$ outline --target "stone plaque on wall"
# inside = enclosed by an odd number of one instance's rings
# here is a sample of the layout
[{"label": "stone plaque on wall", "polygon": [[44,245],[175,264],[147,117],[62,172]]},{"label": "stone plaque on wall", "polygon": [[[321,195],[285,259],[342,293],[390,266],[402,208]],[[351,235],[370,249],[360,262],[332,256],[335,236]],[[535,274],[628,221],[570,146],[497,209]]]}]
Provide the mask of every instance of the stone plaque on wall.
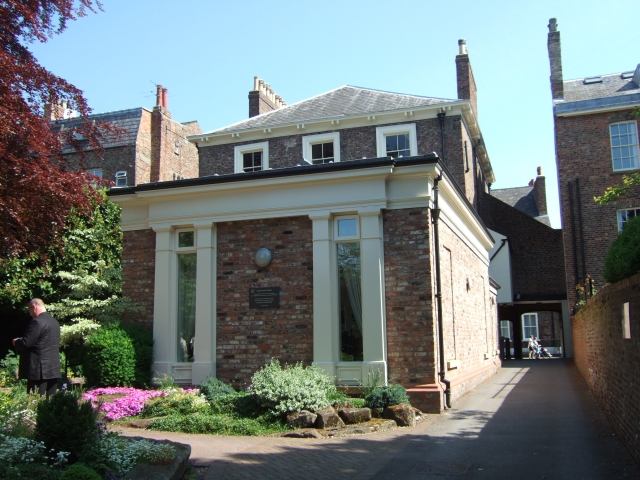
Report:
[{"label": "stone plaque on wall", "polygon": [[280,287],[254,287],[249,289],[249,307],[253,309],[264,308],[280,308],[279,299],[280,291]]}]

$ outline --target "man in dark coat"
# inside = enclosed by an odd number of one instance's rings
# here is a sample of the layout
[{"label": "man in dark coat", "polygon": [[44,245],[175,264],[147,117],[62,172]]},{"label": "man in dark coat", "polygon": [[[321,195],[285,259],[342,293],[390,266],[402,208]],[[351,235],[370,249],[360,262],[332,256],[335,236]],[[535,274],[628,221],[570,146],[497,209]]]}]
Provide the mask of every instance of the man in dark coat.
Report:
[{"label": "man in dark coat", "polygon": [[27,388],[30,393],[37,390],[39,394],[48,397],[56,393],[57,389],[57,381],[61,377],[59,351],[60,339],[60,327],[57,321],[48,313],[42,300],[37,298],[30,300],[28,308],[32,319],[27,326],[24,337],[13,339],[13,343],[20,354],[19,378],[27,380]]}]

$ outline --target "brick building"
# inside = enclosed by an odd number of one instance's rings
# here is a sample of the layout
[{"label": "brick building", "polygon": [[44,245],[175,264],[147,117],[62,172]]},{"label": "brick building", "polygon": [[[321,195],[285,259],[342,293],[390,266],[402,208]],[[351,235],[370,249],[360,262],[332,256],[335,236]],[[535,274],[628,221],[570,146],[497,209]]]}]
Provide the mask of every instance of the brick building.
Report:
[{"label": "brick building", "polygon": [[[199,177],[199,163],[197,147],[186,140],[188,136],[198,134],[202,131],[197,121],[180,123],[173,120],[168,109],[168,92],[159,85],[157,91],[156,106],[151,111],[143,107],[91,115],[89,120],[113,124],[121,130],[121,136],[108,138],[104,145],[102,159],[88,151],[83,162],[75,151],[70,146],[63,151],[71,166],[84,169],[101,178],[111,180],[116,188],[154,182]],[[84,120],[64,112],[63,108],[45,108],[45,114],[51,122],[54,129],[69,129],[80,125]],[[80,147],[84,139],[79,134]]]},{"label": "brick building", "polygon": [[605,206],[598,205],[593,198],[602,194],[607,187],[622,183],[622,175],[637,171],[640,167],[638,156],[638,117],[632,113],[640,108],[640,64],[632,71],[568,80],[563,80],[560,36],[555,18],[549,22],[548,47],[551,70],[551,84],[554,117],[556,158],[563,232],[567,290],[570,308],[577,302],[576,286],[584,283],[585,276],[590,275],[597,290],[605,284],[602,273],[606,252],[627,219],[640,214],[640,189],[636,188],[631,195]]},{"label": "brick building", "polygon": [[539,338],[543,346],[553,354],[571,355],[571,341],[570,322],[562,320],[569,318],[564,267],[562,230],[551,228],[547,210],[545,178],[539,166],[536,177],[528,186],[493,190],[485,196],[480,213],[496,242],[489,254],[491,259],[490,274],[501,286],[498,292],[498,313],[501,337],[509,338],[515,359],[528,354],[527,340],[531,334]]},{"label": "brick building", "polygon": [[345,86],[289,106],[258,78],[249,94],[250,118],[223,128],[189,137],[200,153],[200,178],[114,189],[109,196],[123,208],[124,252],[124,293],[144,309],[132,317],[154,329],[156,371],[173,375],[179,383],[200,383],[211,375],[236,385],[246,385],[254,372],[274,357],[286,362],[313,362],[335,377],[338,384],[356,384],[377,368],[386,380],[407,386],[416,406],[433,413],[443,410],[447,383],[452,402],[494,374],[500,365],[497,343],[496,289],[490,279],[488,250],[494,243],[476,211],[494,177],[477,119],[476,89],[465,43],[461,41],[457,58],[459,99],[442,99]]}]

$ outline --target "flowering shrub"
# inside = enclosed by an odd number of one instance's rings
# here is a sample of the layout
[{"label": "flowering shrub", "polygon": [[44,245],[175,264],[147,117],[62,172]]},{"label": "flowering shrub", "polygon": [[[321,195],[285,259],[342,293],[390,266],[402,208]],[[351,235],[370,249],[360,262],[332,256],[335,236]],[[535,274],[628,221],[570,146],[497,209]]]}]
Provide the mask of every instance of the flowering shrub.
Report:
[{"label": "flowering shrub", "polygon": [[15,478],[20,475],[20,466],[26,464],[38,464],[52,468],[63,468],[67,463],[68,452],[56,452],[47,449],[44,443],[25,438],[17,438],[0,434],[0,478]]},{"label": "flowering shrub", "polygon": [[[159,396],[166,396],[167,392],[157,391],[142,390],[130,387],[112,387],[110,388],[100,388],[88,391],[83,394],[84,399],[90,401],[96,409],[100,404],[100,410],[105,411],[105,418],[109,420],[116,420],[123,417],[138,415],[144,406],[145,402],[149,399]],[[107,402],[99,404],[99,395],[115,395],[124,393],[124,397],[117,398],[111,402]]]},{"label": "flowering shrub", "polygon": [[9,351],[4,359],[0,361],[0,387],[7,387],[15,385],[19,382],[16,375],[16,371],[18,367],[18,358],[14,352]]},{"label": "flowering shrub", "polygon": [[38,403],[42,398],[38,395],[27,395],[26,390],[18,389],[14,389],[11,394],[0,393],[0,433],[2,433],[16,437],[32,437],[35,429],[36,409]]},{"label": "flowering shrub", "polygon": [[252,379],[252,388],[261,404],[269,409],[272,414],[276,416],[305,409],[312,410],[318,410],[331,404],[328,398],[335,390],[333,379],[314,365],[304,368],[300,362],[294,366],[287,365],[283,370],[278,360],[273,359],[264,368],[255,373]]},{"label": "flowering shrub", "polygon": [[166,416],[172,414],[189,414],[209,411],[210,407],[205,397],[197,391],[180,391],[172,392],[165,396],[159,396],[149,400],[140,412],[141,418],[148,418],[162,416]]},{"label": "flowering shrub", "polygon": [[165,463],[169,460],[173,460],[175,453],[175,446],[167,443],[144,439],[132,439],[112,433],[102,433],[95,444],[85,450],[81,458],[81,462],[99,472],[120,478],[138,463]]}]

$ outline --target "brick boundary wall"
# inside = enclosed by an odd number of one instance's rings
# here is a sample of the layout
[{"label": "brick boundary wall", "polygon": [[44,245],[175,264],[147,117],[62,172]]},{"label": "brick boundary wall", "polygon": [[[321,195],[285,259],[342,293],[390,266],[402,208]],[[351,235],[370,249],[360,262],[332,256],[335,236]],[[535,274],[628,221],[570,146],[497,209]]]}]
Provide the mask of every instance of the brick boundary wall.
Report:
[{"label": "brick boundary wall", "polygon": [[152,330],[153,326],[155,271],[155,232],[150,229],[143,230],[127,231],[123,232],[123,245],[122,264],[123,268],[122,281],[123,296],[130,298],[133,304],[141,310],[138,311],[125,311],[123,318],[125,322],[138,324]]},{"label": "brick boundary wall", "polygon": [[[640,440],[639,436],[640,408],[640,273],[611,285],[607,285],[588,301],[585,307],[572,317],[572,332],[575,363],[614,429],[624,442],[636,461],[640,463]],[[622,309],[625,302],[630,302],[630,323],[631,339],[624,339],[622,327]]]}]

